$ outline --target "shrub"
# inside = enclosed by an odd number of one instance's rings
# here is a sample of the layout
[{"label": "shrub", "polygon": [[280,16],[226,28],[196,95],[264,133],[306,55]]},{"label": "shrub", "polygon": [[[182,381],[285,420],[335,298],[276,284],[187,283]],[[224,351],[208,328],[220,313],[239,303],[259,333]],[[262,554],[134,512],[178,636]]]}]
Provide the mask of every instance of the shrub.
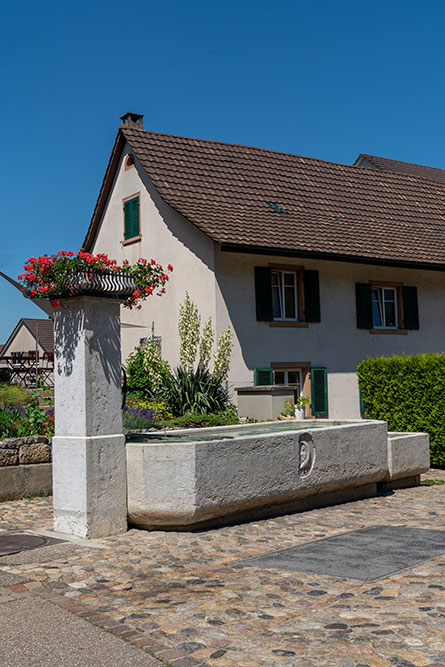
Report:
[{"label": "shrub", "polygon": [[[125,365],[127,376],[127,381],[128,387],[140,387],[151,391],[151,385],[149,376],[144,365],[144,349],[137,347],[128,357]],[[142,401],[147,396],[141,391],[129,393],[132,398],[140,398]]]},{"label": "shrub", "polygon": [[153,341],[148,340],[143,352],[144,356],[144,368],[147,374],[151,390],[153,395],[158,395],[164,381],[170,375],[170,367],[168,363],[161,358],[158,348]]},{"label": "shrub", "polygon": [[13,384],[1,383],[0,386],[0,404],[10,408],[17,407],[30,403],[31,399],[31,394],[21,387]]},{"label": "shrub", "polygon": [[147,341],[147,346],[143,348],[138,347],[128,356],[125,367],[127,375],[127,381],[128,387],[138,387],[146,390],[150,393],[148,395],[143,391],[132,391],[128,392],[128,398],[134,400],[147,401],[148,397],[157,395],[163,381],[168,375],[170,371],[168,362],[163,361],[159,355],[155,346],[151,341]]},{"label": "shrub", "polygon": [[179,367],[165,379],[162,390],[162,396],[176,417],[190,413],[197,414],[220,413],[228,407],[228,394],[220,380],[216,378],[206,369],[200,367],[195,371],[191,370],[187,371]]},{"label": "shrub", "polygon": [[403,432],[423,431],[429,433],[431,449],[431,465],[445,467],[445,354],[423,354],[411,356],[396,356],[389,358],[383,357],[365,360],[359,364],[357,370],[361,395],[365,406],[365,413],[367,418],[387,421],[389,430]]},{"label": "shrub", "polygon": [[202,414],[190,413],[186,415],[169,420],[164,420],[155,424],[155,426],[161,428],[165,427],[172,428],[189,428],[210,427],[230,425],[235,425],[240,423],[235,411],[229,409],[226,412],[218,414]]},{"label": "shrub", "polygon": [[135,399],[134,397],[130,397],[125,404],[129,407],[152,410],[160,418],[166,420],[173,418],[173,414],[165,401],[159,400],[154,401],[146,400]]}]

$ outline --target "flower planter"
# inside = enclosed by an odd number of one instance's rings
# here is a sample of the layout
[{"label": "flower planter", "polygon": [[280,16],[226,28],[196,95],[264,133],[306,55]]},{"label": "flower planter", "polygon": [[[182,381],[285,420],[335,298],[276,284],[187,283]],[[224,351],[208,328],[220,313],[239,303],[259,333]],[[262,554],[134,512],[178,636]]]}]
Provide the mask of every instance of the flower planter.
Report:
[{"label": "flower planter", "polygon": [[305,407],[299,407],[296,405],[295,404],[294,417],[297,421],[305,420]]},{"label": "flower planter", "polygon": [[[152,293],[161,296],[165,291],[165,285],[169,278],[161,265],[152,260],[141,258],[132,265],[125,259],[120,266],[115,259],[109,259],[106,254],[100,253],[96,256],[80,251],[75,255],[72,251],[61,251],[50,256],[30,257],[24,266],[25,272],[17,277],[23,282],[21,289],[25,297],[30,298],[48,299],[52,308],[60,306],[60,299],[78,296],[94,296],[119,300],[128,308],[141,308],[140,302],[146,300]],[[165,271],[172,272],[173,268],[169,263]]]},{"label": "flower planter", "polygon": [[86,295],[93,296],[99,296],[107,298],[126,298],[132,295],[136,289],[136,282],[133,276],[129,273],[117,272],[93,272],[72,270],[68,272],[63,283],[67,293],[70,296]]}]

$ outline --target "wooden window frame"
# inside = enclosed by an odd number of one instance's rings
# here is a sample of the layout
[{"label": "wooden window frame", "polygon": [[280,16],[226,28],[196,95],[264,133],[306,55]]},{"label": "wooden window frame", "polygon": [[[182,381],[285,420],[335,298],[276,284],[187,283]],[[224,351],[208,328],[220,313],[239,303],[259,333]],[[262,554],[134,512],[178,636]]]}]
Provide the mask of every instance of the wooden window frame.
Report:
[{"label": "wooden window frame", "polygon": [[[302,395],[311,400],[311,384],[310,375],[311,363],[306,361],[302,362],[273,362],[269,365],[273,372],[273,376],[275,377],[275,370],[300,370],[302,377]],[[305,406],[305,418],[312,418],[312,413],[310,404]]]},{"label": "wooden window frame", "polygon": [[[141,202],[140,191],[130,196],[123,199],[122,202],[123,229],[123,238],[122,245],[125,246],[141,241],[142,236],[140,232],[141,228]],[[139,203],[139,235],[131,238],[132,239],[125,239],[125,203],[138,197]]]},{"label": "wooden window frame", "polygon": [[124,170],[128,170],[134,168],[135,164],[134,159],[134,155],[131,153],[130,153],[126,155],[124,162]]},{"label": "wooden window frame", "polygon": [[[397,310],[397,316],[398,326],[394,328],[387,328],[383,327],[379,328],[372,328],[368,330],[372,334],[407,335],[408,331],[405,327],[403,300],[403,289],[404,283],[400,282],[368,280],[368,283],[371,287],[371,291],[373,287],[388,288],[393,288],[396,290]],[[372,298],[372,291],[371,293],[371,300]]]},{"label": "wooden window frame", "polygon": [[284,327],[307,328],[309,323],[305,321],[305,310],[304,287],[303,279],[304,275],[304,267],[301,265],[270,263],[267,265],[271,271],[291,272],[296,274],[296,286],[297,308],[297,319],[293,320],[284,320],[276,319],[269,321],[269,327]]}]

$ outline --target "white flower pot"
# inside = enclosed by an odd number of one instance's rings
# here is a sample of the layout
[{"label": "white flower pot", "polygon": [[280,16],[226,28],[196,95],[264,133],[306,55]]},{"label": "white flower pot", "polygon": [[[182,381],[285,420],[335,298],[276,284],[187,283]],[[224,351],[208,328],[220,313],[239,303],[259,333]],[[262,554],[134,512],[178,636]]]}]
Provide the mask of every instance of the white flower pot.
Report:
[{"label": "white flower pot", "polygon": [[296,420],[304,420],[305,418],[305,409],[306,408],[302,407],[301,408],[296,406],[295,407],[294,415]]}]

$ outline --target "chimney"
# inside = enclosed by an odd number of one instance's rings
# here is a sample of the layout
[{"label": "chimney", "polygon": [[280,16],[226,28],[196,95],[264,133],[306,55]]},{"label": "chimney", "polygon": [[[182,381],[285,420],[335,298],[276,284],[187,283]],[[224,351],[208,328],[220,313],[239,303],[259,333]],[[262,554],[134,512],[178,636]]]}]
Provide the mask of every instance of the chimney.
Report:
[{"label": "chimney", "polygon": [[128,127],[132,127],[136,128],[143,129],[143,115],[130,112],[126,112],[123,116],[120,117],[122,122],[121,121],[121,126]]}]

